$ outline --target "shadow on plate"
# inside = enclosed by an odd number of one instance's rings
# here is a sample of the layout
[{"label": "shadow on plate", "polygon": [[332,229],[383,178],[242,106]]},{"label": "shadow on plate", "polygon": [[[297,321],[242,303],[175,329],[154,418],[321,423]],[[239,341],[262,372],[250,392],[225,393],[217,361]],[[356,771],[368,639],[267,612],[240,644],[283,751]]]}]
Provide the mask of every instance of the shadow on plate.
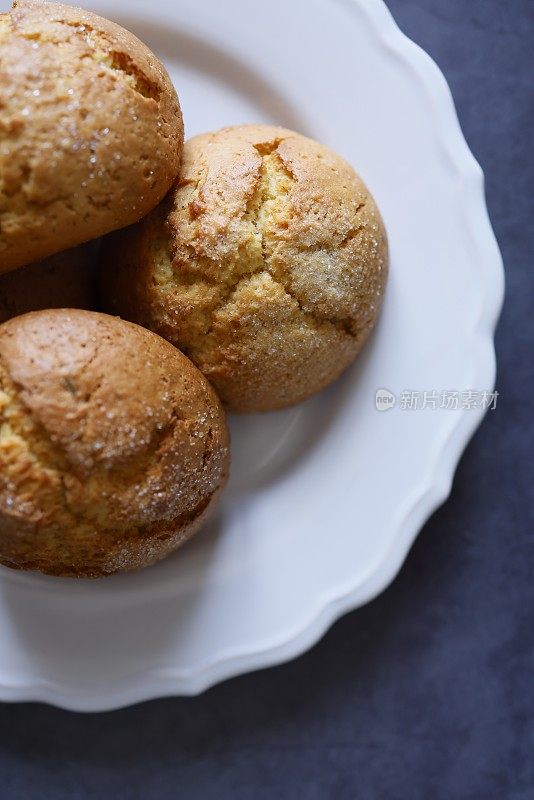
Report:
[{"label": "shadow on plate", "polygon": [[186,65],[190,69],[209,75],[211,79],[223,85],[230,86],[235,92],[263,110],[264,114],[278,124],[298,131],[306,135],[311,135],[307,130],[307,125],[295,111],[293,104],[287,99],[247,63],[211,43],[178,29],[169,29],[149,21],[134,17],[120,16],[115,20],[122,26],[138,35],[165,63],[172,61]]},{"label": "shadow on plate", "polygon": [[335,383],[307,401],[287,410],[264,414],[232,415],[230,419],[232,442],[232,477],[227,494],[235,498],[251,492],[260,491],[269,485],[287,479],[288,474],[295,470],[302,461],[310,457],[328,434],[344,406],[357,389],[361,377],[373,355],[376,344],[376,337],[373,333],[354,363]]}]

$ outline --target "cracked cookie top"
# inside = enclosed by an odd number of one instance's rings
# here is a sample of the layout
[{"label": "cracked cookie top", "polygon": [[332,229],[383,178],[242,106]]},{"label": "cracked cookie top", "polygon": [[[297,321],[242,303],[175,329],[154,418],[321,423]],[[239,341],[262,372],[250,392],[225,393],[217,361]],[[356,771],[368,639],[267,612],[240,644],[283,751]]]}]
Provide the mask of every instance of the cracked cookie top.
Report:
[{"label": "cracked cookie top", "polygon": [[94,312],[67,310],[33,312],[0,325],[0,561],[56,573],[95,574],[142,566],[176,546],[186,536],[225,483],[228,466],[228,439],[224,414],[217,397],[201,373],[182,354],[155,334],[126,322]]},{"label": "cracked cookie top", "polygon": [[178,98],[164,67],[145,45],[123,28],[91,13],[55,3],[18,0],[9,14],[0,14],[0,272],[16,268],[139,220],[161,200],[178,173],[183,141],[183,124]]},{"label": "cracked cookie top", "polygon": [[110,309],[159,332],[186,353],[213,382],[227,406],[237,411],[263,411],[290,405],[313,394],[338,376],[358,352],[377,318],[386,282],[388,263],[386,232],[374,200],[351,166],[325,146],[286,129],[260,125],[234,127],[192,138],[185,145],[181,175],[167,199],[139,225],[112,236],[102,254],[102,293]]}]

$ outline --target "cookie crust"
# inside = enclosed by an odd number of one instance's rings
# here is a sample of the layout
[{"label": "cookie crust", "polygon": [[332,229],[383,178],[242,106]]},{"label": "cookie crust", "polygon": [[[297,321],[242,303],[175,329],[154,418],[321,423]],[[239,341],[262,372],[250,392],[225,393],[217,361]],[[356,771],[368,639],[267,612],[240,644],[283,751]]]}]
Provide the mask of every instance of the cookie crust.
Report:
[{"label": "cookie crust", "polygon": [[137,221],[158,203],[175,179],[179,169],[183,140],[183,123],[178,98],[166,71],[152,52],[131,33],[102,17],[68,6],[36,0],[18,0],[10,13],[0,14],[0,273],[24,265]]},{"label": "cookie crust", "polygon": [[155,334],[124,321],[101,314],[78,310],[51,310],[27,314],[0,325],[0,560],[10,566],[58,575],[96,576],[143,567],[169,554],[200,528],[226,481],[229,461],[228,432],[222,407],[207,381],[185,356]]},{"label": "cookie crust", "polygon": [[260,125],[234,127],[192,138],[185,145],[181,176],[164,202],[141,223],[109,238],[101,257],[102,296],[108,310],[152,328],[185,352],[212,382],[230,410],[246,412],[271,410],[298,403],[336,379],[360,351],[378,316],[389,270],[387,240],[382,218],[369,191],[348,163],[323,145],[286,129]]}]

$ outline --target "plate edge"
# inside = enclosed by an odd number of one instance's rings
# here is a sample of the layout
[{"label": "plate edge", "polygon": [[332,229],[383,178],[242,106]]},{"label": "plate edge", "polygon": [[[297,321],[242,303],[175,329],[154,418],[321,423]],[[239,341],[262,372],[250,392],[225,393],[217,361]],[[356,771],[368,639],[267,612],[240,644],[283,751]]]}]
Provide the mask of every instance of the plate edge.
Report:
[{"label": "plate edge", "polygon": [[[365,583],[352,590],[337,591],[297,625],[291,634],[260,649],[239,652],[210,660],[200,670],[188,671],[155,668],[141,673],[128,685],[88,688],[84,691],[43,680],[19,685],[0,684],[0,700],[6,702],[41,701],[72,711],[97,712],[108,711],[160,697],[197,695],[219,682],[244,673],[283,663],[299,656],[316,644],[324,634],[341,616],[373,600],[395,579],[422,527],[431,515],[449,496],[455,471],[461,456],[484,416],[484,411],[462,414],[435,456],[435,469],[418,499],[405,514],[388,561],[381,564]],[[501,254],[489,219],[484,192],[484,176],[481,168],[468,146],[460,126],[451,92],[443,73],[431,56],[401,30],[383,0],[329,0],[359,8],[367,14],[379,39],[402,55],[418,80],[434,112],[447,120],[446,130],[441,136],[441,142],[466,180],[466,202],[469,218],[479,217],[480,227],[485,230],[486,267],[488,274],[485,300],[475,333],[479,352],[476,367],[480,386],[491,389],[495,384],[496,364],[493,338],[504,300],[504,272]],[[475,346],[472,357],[478,354]]]}]

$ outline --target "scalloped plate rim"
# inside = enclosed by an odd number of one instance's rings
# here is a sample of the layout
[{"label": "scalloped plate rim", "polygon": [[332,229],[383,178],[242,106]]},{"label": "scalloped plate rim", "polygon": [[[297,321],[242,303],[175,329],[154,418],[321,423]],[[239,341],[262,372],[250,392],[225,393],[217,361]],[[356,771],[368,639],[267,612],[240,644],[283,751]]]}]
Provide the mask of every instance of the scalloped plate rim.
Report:
[{"label": "scalloped plate rim", "polygon": [[[434,470],[424,487],[419,486],[418,497],[403,514],[393,546],[387,558],[369,571],[364,582],[355,587],[338,588],[319,600],[312,612],[277,640],[234,652],[220,653],[199,667],[190,670],[156,667],[123,676],[112,684],[88,686],[84,689],[44,679],[22,684],[0,682],[0,700],[6,702],[41,701],[67,710],[96,712],[112,710],[156,698],[196,695],[224,680],[249,672],[289,661],[310,649],[341,616],[373,600],[394,580],[420,530],[432,514],[449,496],[456,467],[470,439],[482,421],[485,412],[477,410],[459,414],[457,423],[440,444],[438,452],[434,454]],[[450,89],[439,67],[425,51],[401,31],[383,0],[329,0],[349,6],[357,6],[368,15],[380,43],[396,51],[408,64],[434,114],[440,114],[447,122],[440,144],[446,148],[451,160],[466,179],[465,212],[470,219],[477,217],[486,235],[477,247],[486,251],[486,297],[475,333],[473,351],[480,386],[494,387],[496,366],[493,337],[504,299],[504,272],[501,255],[489,218],[485,201],[483,172],[469,148],[461,130]]]}]

